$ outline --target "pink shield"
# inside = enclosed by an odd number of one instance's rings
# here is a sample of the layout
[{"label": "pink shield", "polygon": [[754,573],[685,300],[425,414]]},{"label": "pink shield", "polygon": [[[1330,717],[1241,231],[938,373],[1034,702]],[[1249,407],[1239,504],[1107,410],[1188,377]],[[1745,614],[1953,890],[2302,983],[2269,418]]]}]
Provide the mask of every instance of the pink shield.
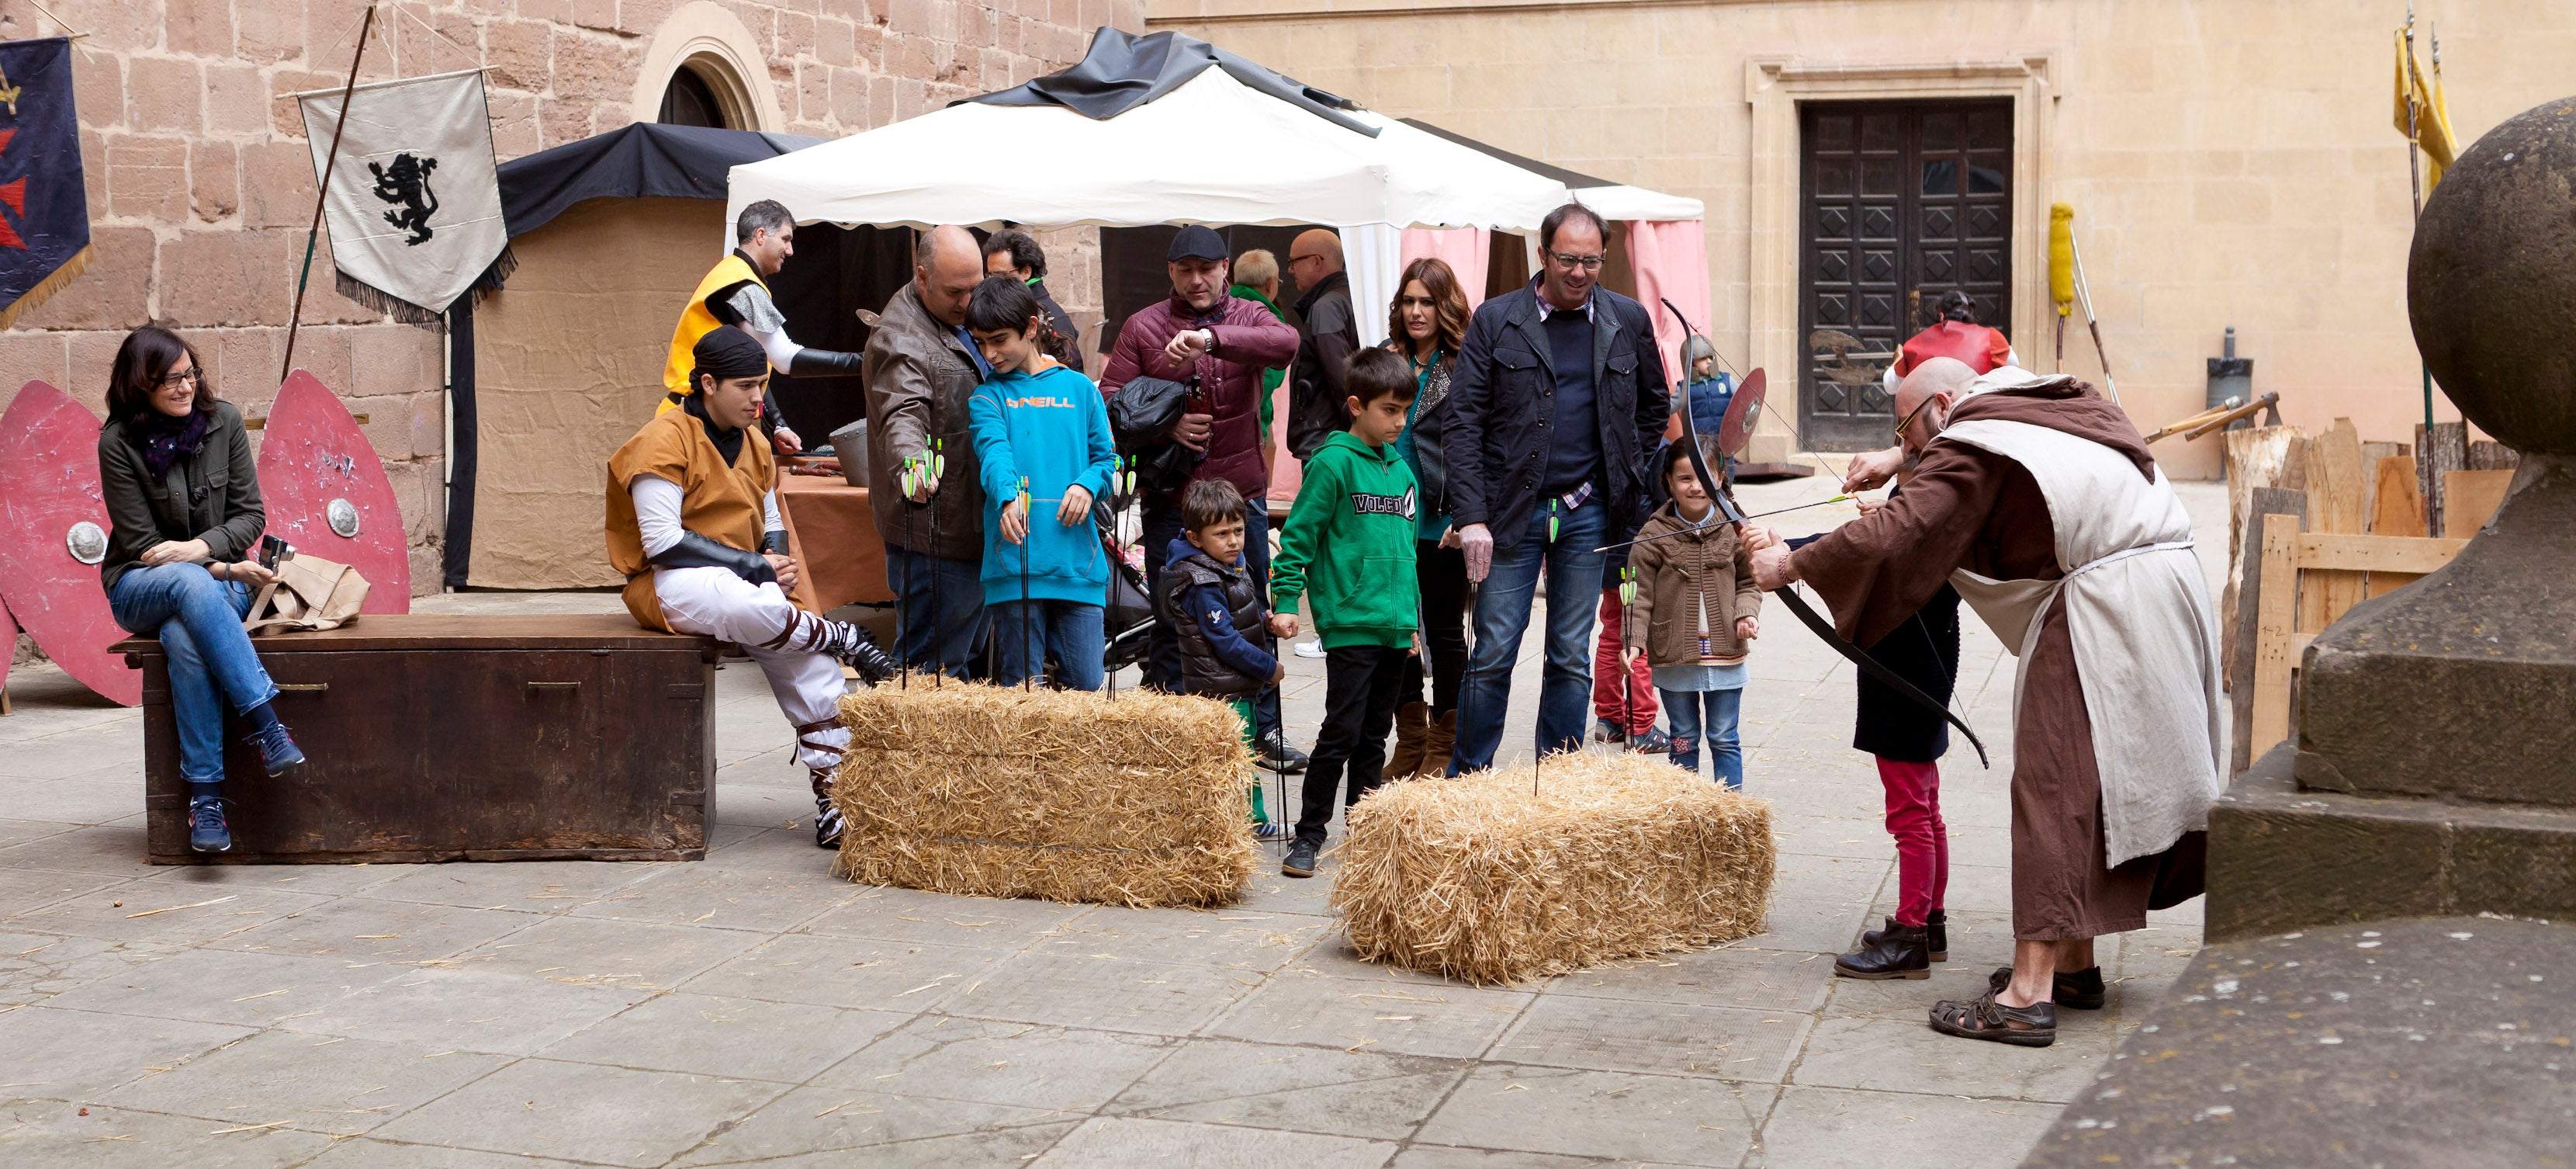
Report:
[{"label": "pink shield", "polygon": [[305,552],[354,567],[370,584],[363,613],[407,613],[411,585],[406,529],[392,487],[372,446],[339,399],[309,372],[298,368],[285,380],[265,421],[257,469],[267,514],[267,532]]},{"label": "pink shield", "polygon": [[121,706],[139,704],[143,677],[107,648],[127,635],[112,618],[96,561],[83,558],[102,551],[110,525],[104,508],[97,452],[101,423],[86,407],[47,383],[30,381],[0,417],[0,598],[37,645],[72,677]]}]

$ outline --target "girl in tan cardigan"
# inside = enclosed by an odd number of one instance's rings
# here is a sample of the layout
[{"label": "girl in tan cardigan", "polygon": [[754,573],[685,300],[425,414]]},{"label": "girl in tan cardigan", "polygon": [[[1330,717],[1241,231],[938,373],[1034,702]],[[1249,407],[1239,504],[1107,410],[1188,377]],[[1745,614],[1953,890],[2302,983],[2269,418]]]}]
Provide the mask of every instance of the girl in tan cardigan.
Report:
[{"label": "girl in tan cardigan", "polygon": [[1644,523],[1628,558],[1638,586],[1635,601],[1626,607],[1628,653],[1645,652],[1670,722],[1673,763],[1697,775],[1702,739],[1709,743],[1716,773],[1729,789],[1740,789],[1744,778],[1738,730],[1741,691],[1747,676],[1745,661],[1751,641],[1758,636],[1761,593],[1752,578],[1748,554],[1693,472],[1683,441],[1698,442],[1708,463],[1720,461],[1712,441],[1703,435],[1667,444],[1661,457],[1663,483],[1671,499]]}]

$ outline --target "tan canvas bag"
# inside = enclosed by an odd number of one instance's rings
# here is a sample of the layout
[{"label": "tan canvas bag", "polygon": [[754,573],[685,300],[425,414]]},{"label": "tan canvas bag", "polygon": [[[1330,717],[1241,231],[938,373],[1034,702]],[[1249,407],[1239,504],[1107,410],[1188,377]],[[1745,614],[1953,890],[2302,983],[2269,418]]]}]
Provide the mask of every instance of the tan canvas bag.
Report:
[{"label": "tan canvas bag", "polygon": [[274,632],[329,630],[356,620],[367,595],[370,583],[352,567],[315,556],[290,551],[281,557],[276,568],[277,581],[260,589],[245,619],[245,629],[254,636]]}]

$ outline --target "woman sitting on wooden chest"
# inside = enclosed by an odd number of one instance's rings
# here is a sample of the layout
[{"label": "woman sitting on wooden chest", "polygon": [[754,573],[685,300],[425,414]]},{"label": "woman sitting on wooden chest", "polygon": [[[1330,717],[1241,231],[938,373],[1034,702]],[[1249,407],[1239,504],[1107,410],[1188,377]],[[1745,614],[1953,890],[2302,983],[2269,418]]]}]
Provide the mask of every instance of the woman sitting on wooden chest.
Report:
[{"label": "woman sitting on wooden chest", "polygon": [[110,417],[99,438],[103,498],[112,527],[101,573],[113,615],[128,632],[159,638],[168,660],[171,704],[180,746],[181,774],[190,786],[190,844],[198,852],[220,853],[232,848],[222,804],[224,705],[238,711],[270,777],[282,775],[305,759],[269,705],[277,692],[242,626],[256,588],[276,579],[255,557],[266,520],[241,412],[218,399],[190,344],[166,329],[148,325],[128,335],[114,359],[106,402]]}]

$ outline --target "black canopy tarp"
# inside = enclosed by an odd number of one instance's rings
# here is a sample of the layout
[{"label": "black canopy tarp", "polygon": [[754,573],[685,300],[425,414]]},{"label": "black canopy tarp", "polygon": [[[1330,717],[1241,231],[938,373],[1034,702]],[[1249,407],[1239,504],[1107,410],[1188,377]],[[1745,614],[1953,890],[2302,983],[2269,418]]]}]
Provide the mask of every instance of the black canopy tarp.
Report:
[{"label": "black canopy tarp", "polygon": [[603,197],[668,197],[725,200],[728,174],[732,166],[763,160],[824,141],[809,136],[637,122],[623,128],[517,158],[498,167],[505,223],[511,237],[528,234],[582,200]]},{"label": "black canopy tarp", "polygon": [[960,101],[1010,106],[1062,105],[1095,120],[1107,120],[1174,90],[1210,66],[1218,67],[1249,88],[1301,107],[1354,132],[1376,138],[1378,130],[1339,111],[1358,107],[1347,99],[1301,83],[1246,58],[1171,30],[1137,36],[1112,27],[1099,28],[1080,63],[1012,88],[967,98]]}]

